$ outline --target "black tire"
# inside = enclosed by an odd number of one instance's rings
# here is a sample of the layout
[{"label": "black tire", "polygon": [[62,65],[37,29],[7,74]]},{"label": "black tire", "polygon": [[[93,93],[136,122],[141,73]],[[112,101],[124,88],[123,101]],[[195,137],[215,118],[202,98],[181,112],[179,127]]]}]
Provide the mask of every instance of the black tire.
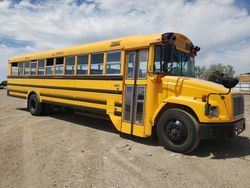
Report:
[{"label": "black tire", "polygon": [[31,114],[37,116],[42,115],[44,110],[44,104],[40,102],[38,96],[34,94],[33,94],[29,97],[28,102],[28,108]]},{"label": "black tire", "polygon": [[172,109],[165,111],[161,116],[157,124],[157,134],[159,138],[160,141],[166,149],[176,152],[183,153],[188,153],[195,149],[199,143],[200,140],[199,135],[199,128],[197,120],[190,114],[183,110],[179,109]]}]

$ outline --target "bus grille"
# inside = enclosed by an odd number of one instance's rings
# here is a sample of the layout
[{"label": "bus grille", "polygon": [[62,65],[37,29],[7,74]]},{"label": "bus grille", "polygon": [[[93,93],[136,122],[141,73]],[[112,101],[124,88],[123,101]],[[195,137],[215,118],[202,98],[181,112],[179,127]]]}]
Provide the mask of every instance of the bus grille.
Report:
[{"label": "bus grille", "polygon": [[233,114],[234,118],[240,116],[244,114],[244,99],[242,95],[237,95],[233,96]]}]

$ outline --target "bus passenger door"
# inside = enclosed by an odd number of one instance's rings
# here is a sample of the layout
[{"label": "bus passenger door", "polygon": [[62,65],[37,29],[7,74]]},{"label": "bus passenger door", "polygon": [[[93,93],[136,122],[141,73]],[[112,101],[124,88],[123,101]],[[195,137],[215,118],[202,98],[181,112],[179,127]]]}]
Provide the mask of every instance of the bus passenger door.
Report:
[{"label": "bus passenger door", "polygon": [[145,128],[144,124],[145,118],[145,103],[147,83],[147,71],[148,51],[147,49],[138,50],[126,52],[125,75],[125,83],[123,96],[123,111],[122,109],[123,115],[122,126],[121,131],[130,134],[142,137],[146,136],[145,135]]}]

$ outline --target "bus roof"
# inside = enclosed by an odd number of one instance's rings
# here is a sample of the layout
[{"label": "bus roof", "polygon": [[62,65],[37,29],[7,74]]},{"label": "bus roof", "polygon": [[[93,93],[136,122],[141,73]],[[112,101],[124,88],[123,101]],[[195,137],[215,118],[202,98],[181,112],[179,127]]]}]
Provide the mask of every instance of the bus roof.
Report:
[{"label": "bus roof", "polygon": [[[161,42],[163,33],[156,33],[158,34],[144,35],[140,35],[130,36],[113,39],[102,41],[95,42],[81,45],[79,45],[63,48],[40,52],[28,54],[12,57],[9,60],[10,63],[13,62],[25,61],[41,59],[45,58],[49,58],[65,56],[81,54],[85,54],[101,52],[105,51],[120,50],[125,49],[127,50],[136,48],[141,47],[139,48],[144,48],[148,47],[151,43],[156,43]],[[191,41],[183,35],[178,33],[174,33],[177,38],[180,38],[185,41],[191,43]]]}]

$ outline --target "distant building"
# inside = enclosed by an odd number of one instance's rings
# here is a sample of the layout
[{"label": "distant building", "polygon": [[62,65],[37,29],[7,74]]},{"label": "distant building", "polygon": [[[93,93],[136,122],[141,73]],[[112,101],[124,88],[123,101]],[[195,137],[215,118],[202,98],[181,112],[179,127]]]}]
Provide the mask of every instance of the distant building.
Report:
[{"label": "distant building", "polygon": [[244,74],[240,74],[239,77],[239,82],[237,86],[236,87],[237,89],[245,93],[250,94],[250,73],[246,73]]},{"label": "distant building", "polygon": [[250,82],[250,71],[249,73],[241,74],[239,76],[239,81],[242,82]]}]

